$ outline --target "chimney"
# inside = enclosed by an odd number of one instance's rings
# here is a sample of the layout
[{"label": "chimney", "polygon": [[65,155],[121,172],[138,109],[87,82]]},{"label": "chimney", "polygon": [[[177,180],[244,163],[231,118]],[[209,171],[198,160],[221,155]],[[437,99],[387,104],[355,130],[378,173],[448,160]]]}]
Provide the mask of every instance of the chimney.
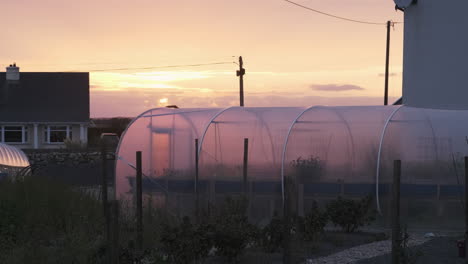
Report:
[{"label": "chimney", "polygon": [[19,67],[16,66],[16,63],[10,65],[6,69],[6,80],[9,82],[15,82],[19,81],[20,77]]},{"label": "chimney", "polygon": [[6,81],[3,86],[0,86],[0,105],[2,105],[7,104],[9,95],[9,90],[11,89],[15,89],[16,86],[19,85],[20,75],[19,71],[19,67],[16,66],[16,62],[6,67]]}]

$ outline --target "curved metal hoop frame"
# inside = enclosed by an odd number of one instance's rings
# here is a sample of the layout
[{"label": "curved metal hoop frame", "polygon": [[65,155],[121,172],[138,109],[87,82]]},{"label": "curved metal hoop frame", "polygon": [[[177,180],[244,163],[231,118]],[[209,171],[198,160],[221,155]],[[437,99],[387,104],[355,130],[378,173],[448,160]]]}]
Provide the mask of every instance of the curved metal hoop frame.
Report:
[{"label": "curved metal hoop frame", "polygon": [[403,106],[404,105],[401,105],[393,111],[387,119],[382,130],[379,145],[376,168],[376,184],[375,188],[376,192],[376,205],[378,213],[381,215],[380,199],[379,194],[379,188],[380,168],[381,160],[382,148],[384,141],[384,139],[386,132],[388,126],[394,116]]}]

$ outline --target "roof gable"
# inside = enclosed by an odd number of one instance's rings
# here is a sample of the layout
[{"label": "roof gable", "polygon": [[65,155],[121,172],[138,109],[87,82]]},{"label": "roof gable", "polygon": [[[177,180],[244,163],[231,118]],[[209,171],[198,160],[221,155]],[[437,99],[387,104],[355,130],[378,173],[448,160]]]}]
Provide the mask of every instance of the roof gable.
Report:
[{"label": "roof gable", "polygon": [[24,72],[20,73],[20,79],[17,83],[7,82],[5,71],[0,74],[0,122],[89,122],[89,73],[67,73],[55,72],[51,73],[35,72]]}]

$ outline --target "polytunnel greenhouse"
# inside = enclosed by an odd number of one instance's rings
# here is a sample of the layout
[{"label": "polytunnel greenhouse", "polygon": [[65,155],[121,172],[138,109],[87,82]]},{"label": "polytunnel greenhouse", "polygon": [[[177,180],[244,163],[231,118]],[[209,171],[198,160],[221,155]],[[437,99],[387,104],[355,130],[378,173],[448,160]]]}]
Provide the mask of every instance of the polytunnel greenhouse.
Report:
[{"label": "polytunnel greenhouse", "polygon": [[283,209],[285,197],[294,197],[294,209],[300,216],[314,201],[323,204],[339,196],[358,198],[371,194],[381,223],[389,224],[393,160],[402,161],[401,192],[401,214],[405,219],[419,223],[444,224],[453,226],[462,224],[462,201],[464,182],[464,170],[463,157],[468,154],[467,123],[468,111],[423,109],[404,106],[361,106],[339,107],[314,106],[309,108],[292,108],[276,107],[264,108],[232,107],[224,109],[181,109],[159,108],[145,112],[133,120],[123,135],[117,151],[116,174],[116,196],[120,199],[133,199],[135,192],[135,152],[142,151],[143,192],[146,197],[152,197],[159,205],[168,208],[181,215],[192,213],[195,207],[219,203],[227,196],[246,195],[249,200],[249,217],[258,221],[266,219]]},{"label": "polytunnel greenhouse", "polygon": [[6,144],[0,143],[0,179],[6,176],[14,176],[15,174],[23,171],[29,167],[29,161],[26,155],[22,151],[17,148],[10,146]]}]

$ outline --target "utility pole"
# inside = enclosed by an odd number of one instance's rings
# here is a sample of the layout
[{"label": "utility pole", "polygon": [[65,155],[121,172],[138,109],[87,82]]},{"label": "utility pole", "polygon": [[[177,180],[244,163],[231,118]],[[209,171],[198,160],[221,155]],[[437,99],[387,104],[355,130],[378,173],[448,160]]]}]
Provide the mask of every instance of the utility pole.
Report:
[{"label": "utility pole", "polygon": [[388,92],[389,74],[389,64],[390,46],[390,28],[392,24],[392,22],[391,21],[387,21],[387,34],[386,53],[386,59],[385,78],[385,84],[384,101],[384,105],[388,105]]},{"label": "utility pole", "polygon": [[240,91],[240,106],[243,107],[244,105],[244,94],[243,81],[243,77],[245,74],[245,70],[243,67],[243,63],[242,56],[240,56],[239,59],[239,69],[237,72],[237,76],[239,77]]}]

